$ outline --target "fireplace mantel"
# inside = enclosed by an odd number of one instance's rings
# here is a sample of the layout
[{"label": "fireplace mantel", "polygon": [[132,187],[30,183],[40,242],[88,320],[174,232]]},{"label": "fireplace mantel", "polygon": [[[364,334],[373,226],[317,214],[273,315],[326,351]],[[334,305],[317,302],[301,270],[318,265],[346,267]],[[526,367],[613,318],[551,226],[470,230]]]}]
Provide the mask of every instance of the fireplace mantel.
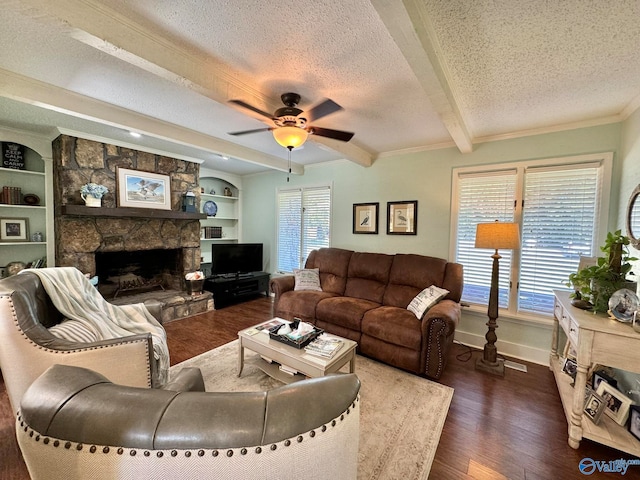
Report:
[{"label": "fireplace mantel", "polygon": [[61,206],[61,214],[68,216],[102,217],[137,218],[171,219],[186,220],[197,220],[206,218],[206,214],[196,213],[188,213],[179,211],[123,207],[119,208],[89,207],[82,205],[72,205],[69,204]]}]

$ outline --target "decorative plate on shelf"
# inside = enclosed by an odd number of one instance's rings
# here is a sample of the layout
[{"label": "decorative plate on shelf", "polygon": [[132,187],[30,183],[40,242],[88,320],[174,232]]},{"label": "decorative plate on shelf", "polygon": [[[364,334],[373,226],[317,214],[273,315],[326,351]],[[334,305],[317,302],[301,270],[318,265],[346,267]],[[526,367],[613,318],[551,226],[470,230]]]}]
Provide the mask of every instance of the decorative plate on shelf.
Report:
[{"label": "decorative plate on shelf", "polygon": [[634,312],[639,308],[640,301],[637,295],[632,291],[628,289],[621,289],[615,292],[614,292],[610,299],[608,304],[609,308],[609,314],[619,321],[624,323],[628,323],[632,322]]},{"label": "decorative plate on shelf", "polygon": [[23,196],[23,200],[26,205],[39,205],[40,201],[40,199],[37,195],[33,194],[26,194]]},{"label": "decorative plate on shelf", "polygon": [[209,216],[215,216],[217,213],[218,208],[216,203],[213,201],[208,201],[204,203],[203,208],[203,212]]}]

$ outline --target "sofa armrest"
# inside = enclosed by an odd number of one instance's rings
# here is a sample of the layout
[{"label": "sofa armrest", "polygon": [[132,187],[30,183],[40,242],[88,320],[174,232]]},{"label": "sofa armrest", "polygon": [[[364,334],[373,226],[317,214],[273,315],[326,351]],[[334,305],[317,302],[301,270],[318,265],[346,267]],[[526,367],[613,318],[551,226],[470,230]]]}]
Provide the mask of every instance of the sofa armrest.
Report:
[{"label": "sofa armrest", "polygon": [[451,300],[442,300],[427,311],[422,320],[422,330],[424,332],[428,325],[432,320],[437,318],[442,319],[447,323],[450,331],[455,331],[459,322],[461,314],[461,309],[460,304]]},{"label": "sofa armrest", "polygon": [[426,376],[436,380],[440,378],[446,365],[449,351],[453,342],[455,331],[460,319],[461,309],[460,304],[451,300],[442,300],[428,311],[423,318],[421,326],[423,341],[421,356],[422,359],[420,369]]},{"label": "sofa armrest", "polygon": [[295,284],[295,277],[292,275],[283,276],[275,277],[270,280],[270,286],[271,290],[275,295],[277,297],[283,293],[294,290]]},{"label": "sofa armrest", "polygon": [[286,292],[294,290],[295,284],[295,277],[292,275],[285,275],[287,276],[282,276],[271,278],[270,283],[270,288],[274,295],[273,310],[274,312],[277,311],[278,303],[281,295]]}]

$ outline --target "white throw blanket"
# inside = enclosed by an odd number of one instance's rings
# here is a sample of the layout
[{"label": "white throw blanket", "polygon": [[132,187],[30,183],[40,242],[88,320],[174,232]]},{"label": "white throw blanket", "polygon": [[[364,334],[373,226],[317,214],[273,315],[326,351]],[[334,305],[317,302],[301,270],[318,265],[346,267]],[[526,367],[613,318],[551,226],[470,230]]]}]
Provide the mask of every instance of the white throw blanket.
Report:
[{"label": "white throw blanket", "polygon": [[19,273],[29,272],[37,274],[53,303],[63,316],[81,323],[96,334],[99,339],[108,339],[124,337],[136,334],[151,333],[155,358],[159,361],[158,378],[160,385],[164,385],[168,379],[168,372],[170,363],[165,330],[142,303],[119,306],[113,305],[106,301],[98,291],[80,271],[73,267],[55,267],[53,268],[31,269],[24,270]]}]

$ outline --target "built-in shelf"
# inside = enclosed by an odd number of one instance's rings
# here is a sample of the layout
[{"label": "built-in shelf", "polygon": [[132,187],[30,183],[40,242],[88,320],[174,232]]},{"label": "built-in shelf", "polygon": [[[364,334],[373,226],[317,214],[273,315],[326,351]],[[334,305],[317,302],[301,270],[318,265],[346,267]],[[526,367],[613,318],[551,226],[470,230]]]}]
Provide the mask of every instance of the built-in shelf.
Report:
[{"label": "built-in shelf", "polygon": [[89,207],[82,205],[63,205],[61,208],[61,214],[71,216],[113,217],[151,218],[190,220],[196,220],[205,219],[207,215],[200,213],[188,213],[179,211],[123,207],[119,208]]}]

